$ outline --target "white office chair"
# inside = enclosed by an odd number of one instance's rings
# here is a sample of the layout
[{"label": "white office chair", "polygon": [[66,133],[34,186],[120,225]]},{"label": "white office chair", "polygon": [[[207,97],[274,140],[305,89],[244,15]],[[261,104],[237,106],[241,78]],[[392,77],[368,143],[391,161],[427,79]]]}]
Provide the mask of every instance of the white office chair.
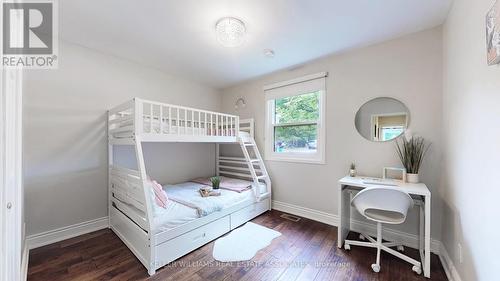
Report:
[{"label": "white office chair", "polygon": [[376,263],[371,265],[374,272],[380,272],[380,257],[381,249],[414,265],[412,270],[421,275],[421,263],[388,247],[398,246],[398,250],[404,250],[400,243],[392,242],[382,243],[382,223],[393,224],[400,224],[404,222],[406,218],[408,210],[414,206],[413,199],[404,191],[382,187],[375,187],[373,188],[367,188],[361,191],[352,199],[351,203],[358,211],[361,214],[369,220],[377,222],[377,241],[365,234],[361,234],[359,238],[369,240],[369,242],[350,240],[345,240],[344,248],[349,251],[351,245],[377,248],[377,252]]}]

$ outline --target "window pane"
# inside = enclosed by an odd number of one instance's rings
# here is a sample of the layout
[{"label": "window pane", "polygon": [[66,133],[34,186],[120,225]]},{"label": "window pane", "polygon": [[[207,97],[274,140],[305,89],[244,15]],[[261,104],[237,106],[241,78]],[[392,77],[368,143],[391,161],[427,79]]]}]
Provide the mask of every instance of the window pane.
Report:
[{"label": "window pane", "polygon": [[382,141],[385,141],[393,139],[397,137],[403,133],[404,129],[404,127],[398,126],[396,127],[382,127]]},{"label": "window pane", "polygon": [[310,93],[296,96],[280,98],[275,100],[275,124],[286,123],[293,123],[309,121],[317,121],[319,117],[319,92],[313,92],[315,93]]},{"label": "window pane", "polygon": [[274,151],[279,153],[288,152],[296,152],[315,153],[317,150],[317,125],[299,125],[295,126],[279,126],[275,127],[274,133],[275,137]]}]

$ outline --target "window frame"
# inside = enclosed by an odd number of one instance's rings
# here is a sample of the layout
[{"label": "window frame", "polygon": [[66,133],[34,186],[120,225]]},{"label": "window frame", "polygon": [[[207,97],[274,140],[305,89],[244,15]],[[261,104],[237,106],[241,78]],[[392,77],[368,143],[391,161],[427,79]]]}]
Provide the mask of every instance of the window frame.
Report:
[{"label": "window frame", "polygon": [[[326,164],[326,155],[325,151],[326,143],[326,126],[325,122],[326,104],[326,87],[323,83],[323,87],[303,92],[298,92],[284,97],[296,96],[311,93],[318,92],[318,117],[317,121],[313,121],[295,122],[276,124],[275,111],[275,101],[279,98],[269,99],[266,100],[266,121],[265,144],[265,159],[269,161],[279,161],[300,163],[321,164]],[[317,125],[317,144],[315,153],[302,152],[275,152],[275,127],[296,126],[298,125]],[[326,79],[326,74],[323,76],[317,78]],[[312,79],[304,80],[302,82],[306,83]],[[297,82],[292,84],[298,84]]]}]

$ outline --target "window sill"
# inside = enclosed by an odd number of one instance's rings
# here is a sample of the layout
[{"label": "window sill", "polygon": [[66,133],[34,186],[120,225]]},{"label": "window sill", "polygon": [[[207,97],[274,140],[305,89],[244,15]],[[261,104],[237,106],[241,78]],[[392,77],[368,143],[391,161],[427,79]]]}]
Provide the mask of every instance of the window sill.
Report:
[{"label": "window sill", "polygon": [[266,157],[265,160],[267,161],[286,162],[304,164],[311,164],[322,165],[326,165],[326,161],[323,159],[307,159],[301,158],[283,157],[279,157],[273,156],[275,157]]}]

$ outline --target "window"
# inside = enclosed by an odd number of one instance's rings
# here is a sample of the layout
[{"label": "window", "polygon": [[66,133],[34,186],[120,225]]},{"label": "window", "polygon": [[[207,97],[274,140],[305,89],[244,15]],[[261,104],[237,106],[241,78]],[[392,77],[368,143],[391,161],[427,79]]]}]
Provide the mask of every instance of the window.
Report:
[{"label": "window", "polygon": [[325,79],[326,73],[315,74],[314,79],[310,76],[269,86],[265,88],[267,104],[266,133],[266,159],[269,160],[299,162],[318,163],[325,163],[324,153],[325,141],[324,111],[325,97]]},{"label": "window", "polygon": [[400,135],[404,132],[404,127],[402,126],[393,126],[389,127],[383,127],[381,128],[382,132],[382,141],[392,140]]}]

